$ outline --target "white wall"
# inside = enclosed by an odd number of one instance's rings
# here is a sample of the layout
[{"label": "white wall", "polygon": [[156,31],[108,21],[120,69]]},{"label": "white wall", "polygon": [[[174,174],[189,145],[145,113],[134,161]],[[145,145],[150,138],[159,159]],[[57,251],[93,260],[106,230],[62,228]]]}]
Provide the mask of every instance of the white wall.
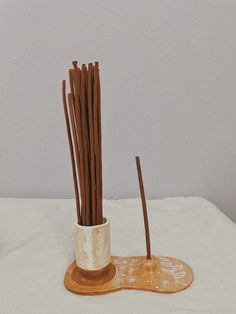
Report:
[{"label": "white wall", "polygon": [[236,219],[236,138],[236,1],[222,0],[193,0],[107,1],[16,0],[12,1],[0,1],[0,34],[1,38],[0,61],[0,117],[0,196],[31,197],[72,197],[73,188],[68,147],[61,98],[61,80],[66,78],[70,62],[76,58],[82,63],[98,60],[101,65],[103,118],[104,170],[104,191],[107,198],[133,197],[139,195],[134,156],[140,154],[142,162],[146,193],[149,199],[177,195],[200,195],[216,203],[226,214]]}]

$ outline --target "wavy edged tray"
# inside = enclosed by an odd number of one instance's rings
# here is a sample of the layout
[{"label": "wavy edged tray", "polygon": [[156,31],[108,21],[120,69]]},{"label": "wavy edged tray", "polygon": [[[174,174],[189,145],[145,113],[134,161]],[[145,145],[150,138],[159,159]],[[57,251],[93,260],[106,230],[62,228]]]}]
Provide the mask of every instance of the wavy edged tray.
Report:
[{"label": "wavy edged tray", "polygon": [[163,293],[172,293],[180,291],[187,288],[192,283],[194,276],[191,267],[184,262],[176,258],[170,257],[162,257],[152,256],[152,260],[147,260],[145,256],[133,256],[129,257],[111,256],[111,263],[115,266],[116,272],[114,278],[104,284],[86,285],[80,284],[77,279],[79,275],[77,266],[75,261],[69,266],[65,274],[64,283],[65,287],[71,292],[82,295],[97,295],[109,293],[120,290],[127,289],[142,290]]}]

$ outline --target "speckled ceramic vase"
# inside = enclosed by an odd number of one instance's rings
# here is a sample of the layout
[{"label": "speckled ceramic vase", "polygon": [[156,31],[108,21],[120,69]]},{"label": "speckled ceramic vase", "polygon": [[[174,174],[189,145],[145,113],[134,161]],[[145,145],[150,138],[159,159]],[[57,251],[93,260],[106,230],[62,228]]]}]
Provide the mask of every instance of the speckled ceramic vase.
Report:
[{"label": "speckled ceramic vase", "polygon": [[76,223],[75,226],[75,231],[74,240],[77,269],[76,281],[86,285],[91,284],[100,284],[110,280],[115,274],[115,267],[111,263],[110,235],[110,222],[104,217],[104,223],[99,225],[89,226],[83,226]]},{"label": "speckled ceramic vase", "polygon": [[110,222],[106,219],[104,219],[104,223],[100,225],[88,226],[83,226],[75,223],[75,236],[74,240],[75,244],[75,250],[76,260],[77,266],[83,269],[88,270],[92,270],[94,271],[99,270],[107,266],[110,262]]}]

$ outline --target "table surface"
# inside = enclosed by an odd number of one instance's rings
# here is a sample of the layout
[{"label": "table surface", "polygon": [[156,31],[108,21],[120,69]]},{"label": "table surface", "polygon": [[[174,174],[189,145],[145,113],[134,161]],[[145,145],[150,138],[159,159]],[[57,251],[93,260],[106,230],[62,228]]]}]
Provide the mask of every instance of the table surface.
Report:
[{"label": "table surface", "polygon": [[[223,214],[215,205],[204,199],[197,197],[175,197],[148,201],[148,209],[151,235],[152,253],[156,255],[178,257],[192,266],[196,278],[190,288],[175,294],[162,294],[138,291],[121,291],[106,295],[90,297],[75,295],[67,291],[63,285],[64,274],[68,266],[74,259],[72,235],[75,216],[75,207],[74,200],[50,199],[0,199],[0,313],[5,314],[11,313],[30,314],[38,313],[45,314],[122,313],[151,313],[173,313],[178,314],[193,313],[236,314],[236,225]],[[145,255],[145,243],[141,204],[139,199],[125,199],[127,200],[104,201],[104,213],[111,221],[112,255]]]}]

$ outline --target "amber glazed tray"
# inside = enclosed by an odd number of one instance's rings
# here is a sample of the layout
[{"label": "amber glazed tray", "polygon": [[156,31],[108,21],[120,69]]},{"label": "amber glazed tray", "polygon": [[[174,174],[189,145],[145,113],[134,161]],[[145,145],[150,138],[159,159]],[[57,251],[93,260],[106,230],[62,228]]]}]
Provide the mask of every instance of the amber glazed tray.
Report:
[{"label": "amber glazed tray", "polygon": [[152,260],[147,260],[145,256],[121,257],[115,256],[111,256],[111,262],[115,271],[114,277],[109,281],[103,284],[85,285],[80,283],[80,274],[75,261],[70,265],[65,274],[64,283],[65,287],[70,291],[77,294],[86,295],[95,295],[104,294],[125,289],[143,290],[164,293],[172,293],[180,291],[188,287],[192,282],[194,277],[192,269],[184,262],[176,258],[168,257],[160,257],[152,256]]}]

